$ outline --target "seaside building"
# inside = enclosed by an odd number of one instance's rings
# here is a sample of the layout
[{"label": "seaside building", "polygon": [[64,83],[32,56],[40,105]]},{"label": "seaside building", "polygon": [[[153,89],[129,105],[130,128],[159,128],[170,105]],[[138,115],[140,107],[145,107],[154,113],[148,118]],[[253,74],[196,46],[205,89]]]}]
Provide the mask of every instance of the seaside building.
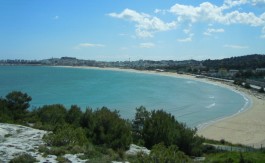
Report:
[{"label": "seaside building", "polygon": [[265,68],[256,68],[256,72],[265,72]]}]

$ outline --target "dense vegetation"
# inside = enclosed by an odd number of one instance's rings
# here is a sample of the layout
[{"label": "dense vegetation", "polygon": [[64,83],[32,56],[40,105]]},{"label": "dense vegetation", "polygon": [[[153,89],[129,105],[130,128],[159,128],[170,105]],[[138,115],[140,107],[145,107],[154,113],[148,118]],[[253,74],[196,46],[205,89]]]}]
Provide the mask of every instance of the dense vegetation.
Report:
[{"label": "dense vegetation", "polygon": [[[31,124],[36,128],[51,131],[53,131],[43,138],[47,145],[53,148],[42,147],[41,150],[49,154],[55,154],[60,155],[69,152],[76,153],[77,151],[87,153],[88,157],[112,153],[111,151],[118,153],[121,158],[124,156],[123,152],[128,149],[130,144],[133,143],[143,145],[157,152],[157,145],[160,144],[160,148],[165,148],[164,152],[168,149],[173,149],[178,152],[181,151],[178,156],[173,156],[186,159],[190,156],[198,156],[202,154],[202,144],[204,139],[196,135],[196,130],[188,128],[185,124],[179,123],[172,115],[161,110],[153,111],[148,111],[143,106],[136,109],[135,119],[131,121],[127,120],[121,118],[118,111],[112,111],[105,107],[94,110],[87,108],[83,113],[78,106],[74,105],[67,109],[62,105],[58,104],[52,105],[46,105],[31,111],[28,110],[31,97],[25,93],[15,91],[10,93],[4,98],[0,98],[0,122],[17,123],[26,125]],[[152,158],[146,158],[147,160]],[[160,159],[165,159],[161,157]]]},{"label": "dense vegetation", "polygon": [[221,68],[232,69],[244,70],[249,69],[264,68],[265,66],[265,55],[255,54],[251,55],[248,55],[244,56],[234,57],[217,60],[210,60],[210,59],[203,61],[203,65],[210,69],[217,69]]},{"label": "dense vegetation", "polygon": [[[10,93],[4,98],[0,98],[0,123],[14,123],[26,125],[30,125],[36,128],[51,131],[43,139],[47,145],[39,146],[39,151],[45,155],[53,154],[58,156],[56,161],[63,162],[67,161],[61,156],[67,153],[77,154],[78,153],[84,153],[80,158],[88,159],[93,162],[109,162],[113,160],[148,163],[151,162],[192,162],[191,156],[201,156],[207,153],[211,153],[207,162],[214,162],[233,161],[245,159],[247,161],[253,158],[248,153],[244,159],[242,154],[237,156],[238,153],[228,153],[229,158],[224,156],[223,152],[217,151],[211,146],[207,145],[203,145],[205,139],[196,135],[196,129],[191,129],[184,124],[177,121],[174,116],[161,110],[157,110],[149,111],[143,106],[136,108],[135,118],[130,121],[121,118],[118,111],[112,111],[105,107],[94,110],[87,108],[83,113],[78,106],[74,105],[67,109],[62,105],[57,104],[53,105],[46,105],[31,111],[28,110],[31,97],[25,93],[15,91]],[[151,154],[139,153],[135,156],[125,155],[124,151],[127,150],[132,143],[145,146],[151,150]],[[35,160],[29,155],[25,154],[15,158],[10,162],[34,162]],[[258,157],[264,156],[264,153],[254,155]]]}]

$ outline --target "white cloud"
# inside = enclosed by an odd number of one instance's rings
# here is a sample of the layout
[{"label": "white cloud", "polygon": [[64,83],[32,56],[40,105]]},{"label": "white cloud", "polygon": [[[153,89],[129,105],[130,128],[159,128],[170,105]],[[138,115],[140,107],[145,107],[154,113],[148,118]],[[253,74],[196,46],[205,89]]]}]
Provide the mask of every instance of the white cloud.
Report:
[{"label": "white cloud", "polygon": [[[196,6],[176,4],[171,7],[168,12],[172,13],[177,16],[178,23],[188,22],[192,23],[201,22],[205,22],[211,24],[216,23],[225,25],[240,24],[257,27],[265,27],[265,12],[260,15],[256,15],[255,13],[251,12],[243,12],[239,11],[238,7],[242,5],[259,5],[263,4],[265,7],[265,0],[225,0],[223,4],[219,6],[213,4],[209,2],[204,2]],[[210,35],[213,33],[222,32],[224,31],[207,31],[202,34],[206,35]],[[261,38],[265,38],[265,34],[262,34]],[[188,33],[188,29],[183,32]]]},{"label": "white cloud", "polygon": [[265,4],[265,0],[252,0],[252,5],[257,6],[264,6]]},{"label": "white cloud", "polygon": [[[120,13],[109,13],[108,15],[112,17],[131,21],[135,23],[135,31],[137,36],[141,38],[148,38],[153,37],[155,32],[166,31],[171,30],[177,27],[180,23],[187,24],[185,23],[191,24],[199,22],[203,22],[209,24],[218,24],[225,25],[240,24],[257,27],[265,27],[265,12],[259,15],[253,12],[246,12],[239,9],[242,5],[251,5],[255,6],[263,4],[265,5],[265,0],[224,0],[223,4],[219,5],[214,4],[209,2],[205,2],[201,3],[197,6],[189,5],[183,5],[177,3],[167,10],[163,9],[155,9],[153,13],[160,13],[164,14],[167,12],[175,15],[176,17],[175,21],[168,22],[168,23],[154,16],[151,16],[147,14],[138,12],[130,9],[125,9]],[[225,31],[205,31],[204,34],[206,35],[210,35],[213,33],[219,33]],[[186,34],[192,33],[191,32],[190,28],[187,28],[182,31]]]},{"label": "white cloud", "polygon": [[191,34],[192,28],[192,24],[189,24],[187,28],[183,29],[183,32],[186,34]]},{"label": "white cloud", "polygon": [[193,34],[191,32],[188,37],[179,39],[176,40],[179,42],[184,42],[182,43],[187,42],[191,42],[193,37]]},{"label": "white cloud", "polygon": [[136,23],[135,28],[136,26],[136,34],[140,37],[144,37],[142,38],[149,37],[153,37],[153,35],[155,32],[171,30],[177,26],[176,22],[173,21],[169,23],[166,23],[159,19],[159,18],[151,16],[147,14],[143,13],[139,13],[133,10],[129,9],[126,9],[121,12],[122,13],[116,14],[118,13],[113,13],[107,14],[110,16],[116,18],[123,19],[135,22]]},{"label": "white cloud", "polygon": [[74,48],[76,49],[86,48],[99,47],[104,47],[106,46],[102,44],[98,44],[86,43],[81,43]]},{"label": "white cloud", "polygon": [[187,20],[193,22],[191,23],[200,22],[207,22],[211,23],[214,22],[227,25],[232,24],[245,24],[253,26],[260,26],[265,24],[265,20],[260,16],[260,17],[251,12],[248,13],[244,12],[240,12],[236,10],[232,11],[228,10],[235,6],[245,4],[248,2],[245,0],[228,0],[221,6],[216,6],[209,2],[204,2],[199,5],[200,6],[195,7],[195,6],[176,4],[170,8],[169,12],[170,12],[176,15],[178,20]]},{"label": "white cloud", "polygon": [[253,26],[260,26],[264,24],[265,24],[265,21],[259,17],[258,17],[253,13],[252,12],[248,13],[241,13],[238,11],[234,11],[232,12],[231,12],[225,15],[224,19],[224,23],[229,24],[245,24]]},{"label": "white cloud", "polygon": [[265,0],[225,0],[224,2],[224,6],[228,8],[231,8],[237,6],[248,4],[250,4],[254,6],[264,6],[265,4]]},{"label": "white cloud", "polygon": [[245,49],[250,48],[248,46],[236,45],[227,45],[229,44],[223,46],[226,48],[239,49]]},{"label": "white cloud", "polygon": [[225,0],[223,6],[225,8],[231,8],[237,6],[243,5],[244,4],[249,3],[248,0]]},{"label": "white cloud", "polygon": [[155,44],[150,42],[145,42],[147,43],[142,43],[138,46],[141,48],[151,48],[155,47]]},{"label": "white cloud", "polygon": [[213,34],[211,33],[221,33],[225,32],[225,30],[221,28],[217,29],[212,28],[208,28],[206,32],[202,33],[205,35],[210,36]]},{"label": "white cloud", "polygon": [[168,12],[166,10],[156,9],[155,9],[154,13],[159,14],[160,13],[164,15]]},{"label": "white cloud", "polygon": [[190,37],[186,37],[188,38],[178,39],[176,40],[179,42],[191,42],[192,40],[192,38]]}]

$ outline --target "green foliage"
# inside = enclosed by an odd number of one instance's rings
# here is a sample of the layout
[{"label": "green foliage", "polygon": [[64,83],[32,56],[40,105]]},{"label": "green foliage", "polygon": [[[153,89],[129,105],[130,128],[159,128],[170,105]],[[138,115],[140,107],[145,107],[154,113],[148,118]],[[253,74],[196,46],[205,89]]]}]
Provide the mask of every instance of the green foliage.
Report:
[{"label": "green foliage", "polygon": [[150,112],[147,111],[145,107],[141,106],[138,108],[136,108],[135,118],[132,123],[132,128],[133,138],[134,143],[140,145],[144,145],[144,140],[142,139],[143,137],[143,130],[145,122],[149,117],[150,119]]},{"label": "green foliage", "polygon": [[223,146],[226,142],[224,139],[221,139],[220,142]]},{"label": "green foliage", "polygon": [[46,143],[51,146],[58,146],[56,147],[65,146],[74,145],[78,145],[82,146],[84,144],[88,143],[88,139],[86,137],[84,130],[81,128],[74,128],[70,126],[66,126],[66,125],[56,129],[54,132],[47,135],[43,138]]},{"label": "green foliage", "polygon": [[30,105],[29,102],[32,100],[31,97],[26,94],[19,91],[14,91],[6,95],[5,99],[0,99],[0,114],[1,112],[0,121],[4,122],[21,121],[26,117],[25,116],[27,113],[27,109],[28,109]]},{"label": "green foliage", "polygon": [[5,99],[0,98],[0,122],[3,123],[3,122],[6,123],[12,123],[13,121],[13,115],[10,109],[7,108],[7,104]]},{"label": "green foliage", "polygon": [[117,111],[110,111],[108,108],[104,107],[103,108],[94,112],[95,124],[93,139],[95,144],[101,145],[105,145],[108,147],[115,149],[127,149],[129,146],[132,140],[131,131],[130,125],[125,120],[121,119]]},{"label": "green foliage", "polygon": [[[46,105],[30,112],[25,111],[27,108],[31,99],[28,95],[20,92],[12,92],[6,96],[6,99],[0,99],[0,114],[0,120],[5,122],[10,121],[18,122],[17,118],[12,117],[15,115],[26,122],[34,123],[35,127],[51,131],[53,131],[43,138],[49,147],[41,147],[39,150],[46,154],[50,154],[61,155],[67,153],[77,153],[79,152],[86,153],[86,156],[104,157],[103,161],[114,159],[117,160],[125,160],[124,150],[126,150],[132,142],[132,134],[134,141],[138,144],[145,144],[146,147],[150,148],[159,149],[155,147],[163,148],[163,146],[156,146],[157,144],[164,143],[165,152],[167,148],[174,151],[181,151],[188,155],[201,155],[203,138],[196,136],[196,129],[191,129],[180,123],[170,114],[160,110],[149,112],[146,108],[142,106],[136,109],[135,119],[131,123],[121,118],[117,111],[111,111],[105,107],[94,111],[89,108],[83,113],[79,107],[74,105],[68,110],[62,105]],[[90,146],[90,141],[98,147],[96,148]],[[20,116],[22,112],[27,114],[24,117]],[[112,153],[109,149],[116,151]],[[17,113],[13,112],[18,109]],[[19,117],[15,114],[19,113]]]},{"label": "green foliage", "polygon": [[184,152],[188,155],[193,156],[198,156],[202,155],[202,150],[204,139],[196,134],[197,130],[198,129],[193,129],[189,128],[184,124],[180,123],[180,136],[178,140],[177,144],[180,150]]},{"label": "green foliage", "polygon": [[66,108],[62,105],[57,104],[55,105],[46,105],[42,107],[37,110],[38,117],[39,117],[41,122],[45,125],[49,125],[53,127],[52,128],[56,127],[56,125],[61,125],[65,123],[65,119],[67,112]]},{"label": "green foliage", "polygon": [[151,151],[150,155],[142,154],[144,153],[139,153],[136,158],[133,157],[129,158],[129,161],[134,163],[138,162],[145,163],[168,163],[191,162],[190,158],[182,152],[178,150],[178,147],[174,145],[167,147],[162,143],[154,145]]},{"label": "green foliage", "polygon": [[66,122],[73,125],[78,126],[79,126],[81,117],[82,116],[82,112],[80,108],[78,106],[74,105],[71,106],[71,107],[67,112],[65,119]]},{"label": "green foliage", "polygon": [[261,163],[265,162],[265,154],[261,152],[246,152],[242,153],[236,152],[220,152],[222,153],[217,153],[206,155],[206,159],[205,162],[213,162],[218,163],[229,162],[233,162],[237,163],[238,162],[250,163],[254,162]]},{"label": "green foliage", "polygon": [[149,157],[153,158],[152,159],[152,160],[160,162],[187,162],[189,161],[189,157],[184,154],[183,152],[179,151],[177,146],[176,145],[172,145],[167,148],[164,144],[158,144],[154,146],[153,147]]},{"label": "green foliage", "polygon": [[34,163],[38,161],[32,156],[28,154],[23,154],[19,156],[14,158],[11,160],[10,159],[10,163]]},{"label": "green foliage", "polygon": [[186,125],[175,120],[174,116],[161,110],[156,110],[158,111],[152,111],[151,114],[150,118],[146,118],[143,130],[143,137],[145,144],[146,148],[150,148],[156,144],[163,143],[167,146],[173,145],[177,145],[181,151],[185,152],[188,155],[193,155],[198,156],[202,154],[202,144],[204,141],[204,139],[196,135],[196,129],[192,129],[187,127]]},{"label": "green foliage", "polygon": [[23,93],[19,91],[14,91],[6,95],[7,104],[8,108],[15,112],[16,111],[24,111],[29,108],[30,104],[28,103],[33,99],[25,93]]},{"label": "green foliage", "polygon": [[245,56],[234,57],[217,60],[207,60],[203,61],[203,65],[211,69],[217,69],[223,67],[221,68],[232,69],[236,69],[240,70],[248,68],[250,69],[254,69],[262,67],[265,67],[265,55],[262,55],[255,54],[251,55],[247,55]]},{"label": "green foliage", "polygon": [[89,108],[88,107],[81,117],[80,122],[81,127],[85,129],[86,130],[86,134],[88,138],[92,138],[94,133],[94,129],[96,124],[95,125],[95,120],[94,115],[92,109]]},{"label": "green foliage", "polygon": [[11,134],[7,134],[3,136],[6,138],[11,137],[13,135]]},{"label": "green foliage", "polygon": [[71,161],[63,157],[60,156],[56,158],[56,161],[58,161],[58,163],[71,163]]},{"label": "green foliage", "polygon": [[143,138],[145,142],[145,147],[150,148],[154,145],[156,144],[163,143],[167,146],[174,144],[176,144],[176,140],[177,140],[180,134],[178,129],[177,128],[177,124],[175,120],[174,116],[165,112],[162,110],[158,110],[156,111],[152,111],[151,114],[150,118],[146,119],[143,130]]}]

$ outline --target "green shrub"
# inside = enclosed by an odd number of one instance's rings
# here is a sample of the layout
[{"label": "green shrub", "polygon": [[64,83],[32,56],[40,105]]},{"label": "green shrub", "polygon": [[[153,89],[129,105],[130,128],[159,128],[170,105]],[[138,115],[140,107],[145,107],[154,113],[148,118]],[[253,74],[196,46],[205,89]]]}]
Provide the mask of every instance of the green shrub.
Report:
[{"label": "green shrub", "polygon": [[38,161],[32,156],[28,154],[23,154],[19,156],[14,158],[11,160],[10,159],[10,163],[34,163]]},{"label": "green shrub", "polygon": [[44,136],[44,141],[50,146],[58,146],[58,147],[62,146],[77,145],[81,145],[81,146],[87,143],[88,143],[88,139],[86,137],[84,130],[81,128],[74,128],[68,125],[66,125],[59,128],[57,128],[54,132]]},{"label": "green shrub", "polygon": [[161,142],[160,144],[154,145],[152,149],[150,154],[148,155],[141,153],[138,154],[137,157],[130,157],[129,160],[130,162],[134,163],[138,162],[145,163],[155,162],[160,163],[170,163],[187,162],[191,162],[191,161],[188,156],[183,153],[184,152],[179,151],[178,147],[174,145],[167,147],[163,144]]},{"label": "green shrub", "polygon": [[192,129],[188,127],[184,124],[177,121],[174,116],[162,110],[151,111],[151,116],[145,120],[143,131],[143,138],[145,142],[145,147],[150,148],[155,145],[160,143],[164,143],[164,145],[168,147],[172,145],[174,145],[178,146],[180,150],[184,152],[188,155],[195,156],[193,155],[198,156],[202,154],[202,144],[204,140],[203,138],[196,135],[196,129]]},{"label": "green shrub", "polygon": [[93,140],[95,144],[100,145],[106,145],[106,147],[116,149],[114,150],[121,149],[128,149],[128,148],[132,141],[131,128],[129,123],[121,118],[120,117],[117,111],[110,111],[108,108],[104,107],[102,109],[94,111],[94,115],[95,125],[93,133]]},{"label": "green shrub", "polygon": [[81,110],[78,106],[74,105],[73,104],[69,110],[68,110],[65,118],[66,122],[70,124],[78,127],[79,125],[80,127],[80,120],[82,115],[82,111]]},{"label": "green shrub", "polygon": [[39,118],[42,123],[42,124],[49,125],[54,127],[59,126],[65,124],[65,119],[67,112],[66,108],[62,105],[57,104],[55,105],[46,105],[38,109],[37,112]]},{"label": "green shrub", "polygon": [[63,157],[60,156],[55,159],[59,162],[57,163],[71,163],[71,161]]},{"label": "green shrub", "polygon": [[4,135],[5,138],[10,137],[13,135],[11,134],[8,134]]},{"label": "green shrub", "polygon": [[221,139],[220,142],[223,146],[226,142],[224,139]]}]

